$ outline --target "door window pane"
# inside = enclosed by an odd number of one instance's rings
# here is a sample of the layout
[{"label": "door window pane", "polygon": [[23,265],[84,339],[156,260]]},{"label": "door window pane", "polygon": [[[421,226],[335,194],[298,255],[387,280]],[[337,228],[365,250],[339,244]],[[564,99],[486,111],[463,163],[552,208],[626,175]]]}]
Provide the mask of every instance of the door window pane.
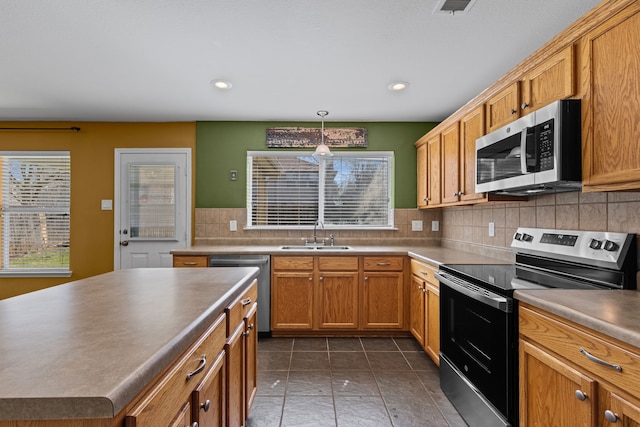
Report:
[{"label": "door window pane", "polygon": [[149,165],[135,164],[129,166],[129,208],[130,238],[175,238],[176,218],[175,191],[176,165]]}]

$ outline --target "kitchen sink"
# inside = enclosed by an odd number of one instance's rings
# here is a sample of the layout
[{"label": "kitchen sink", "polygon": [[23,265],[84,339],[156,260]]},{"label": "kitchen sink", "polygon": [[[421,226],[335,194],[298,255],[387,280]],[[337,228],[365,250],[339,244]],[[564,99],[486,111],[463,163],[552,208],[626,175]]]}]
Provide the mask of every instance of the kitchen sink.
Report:
[{"label": "kitchen sink", "polygon": [[331,246],[309,245],[290,245],[286,246],[281,246],[281,250],[311,250],[338,251],[349,250],[352,248],[349,246]]}]

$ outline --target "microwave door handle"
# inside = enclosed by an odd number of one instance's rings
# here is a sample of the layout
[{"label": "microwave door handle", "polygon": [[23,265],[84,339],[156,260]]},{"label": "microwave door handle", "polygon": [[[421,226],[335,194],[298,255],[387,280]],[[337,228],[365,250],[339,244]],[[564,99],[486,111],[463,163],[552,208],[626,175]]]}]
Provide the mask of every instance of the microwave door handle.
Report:
[{"label": "microwave door handle", "polygon": [[521,171],[522,175],[527,174],[527,143],[528,127],[522,128],[521,137],[521,143],[520,141],[521,147],[520,153]]}]

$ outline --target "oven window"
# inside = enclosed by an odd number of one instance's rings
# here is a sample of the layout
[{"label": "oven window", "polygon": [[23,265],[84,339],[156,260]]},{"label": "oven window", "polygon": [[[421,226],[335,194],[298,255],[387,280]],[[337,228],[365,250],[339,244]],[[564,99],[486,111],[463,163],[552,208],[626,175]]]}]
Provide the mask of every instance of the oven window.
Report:
[{"label": "oven window", "polygon": [[484,396],[501,412],[508,415],[512,410],[509,400],[509,394],[518,391],[513,389],[515,355],[513,349],[513,324],[514,314],[503,312],[458,292],[445,285],[441,285],[441,351],[462,374],[481,391]]}]

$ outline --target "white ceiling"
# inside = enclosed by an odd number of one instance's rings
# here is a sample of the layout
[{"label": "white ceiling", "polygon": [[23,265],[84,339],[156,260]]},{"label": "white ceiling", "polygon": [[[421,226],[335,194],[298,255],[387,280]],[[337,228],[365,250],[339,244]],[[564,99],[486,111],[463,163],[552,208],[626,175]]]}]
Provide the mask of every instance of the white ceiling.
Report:
[{"label": "white ceiling", "polygon": [[[433,14],[436,0],[0,0],[0,120],[149,121],[249,120],[254,121],[317,121],[316,110],[329,110],[328,121],[441,121],[598,3],[600,0],[478,0],[467,14]],[[411,85],[402,93],[391,93],[386,87],[393,80],[407,80]],[[233,82],[233,89],[224,92],[213,88],[209,81],[219,78]]]}]

